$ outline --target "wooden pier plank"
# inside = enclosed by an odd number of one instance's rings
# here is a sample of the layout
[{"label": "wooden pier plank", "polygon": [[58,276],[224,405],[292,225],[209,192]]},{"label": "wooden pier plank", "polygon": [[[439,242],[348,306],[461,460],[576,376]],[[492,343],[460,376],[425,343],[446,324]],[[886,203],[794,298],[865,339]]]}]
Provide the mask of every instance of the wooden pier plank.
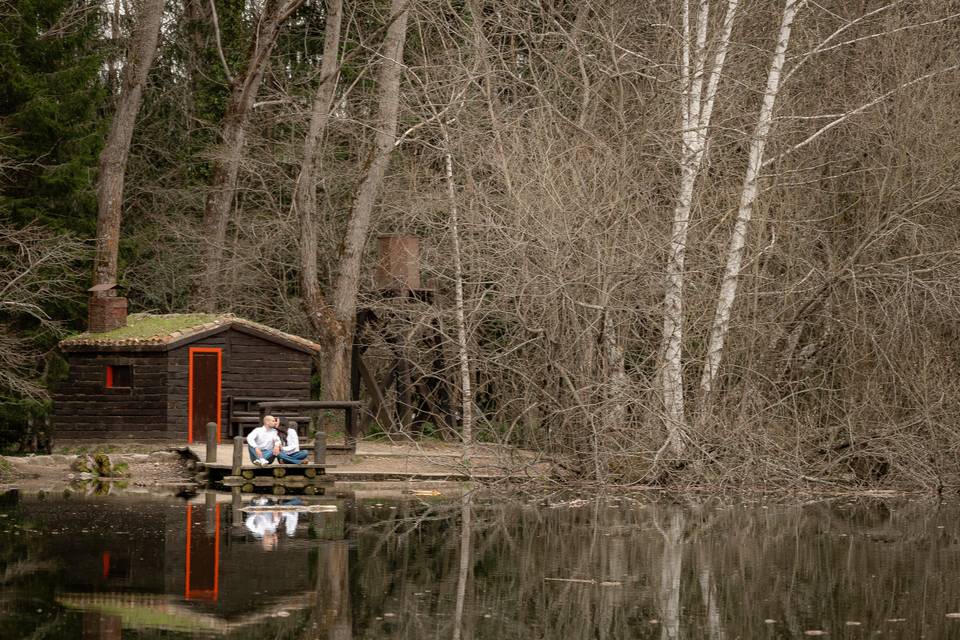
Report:
[{"label": "wooden pier plank", "polygon": [[[284,469],[288,475],[303,475],[295,473],[298,470],[305,470],[310,469],[323,470],[327,468],[333,468],[337,465],[325,464],[318,464],[308,463],[304,464],[272,465],[261,466],[250,463],[246,463],[238,467],[242,470],[246,470],[263,471],[272,474],[274,469]],[[204,463],[204,467],[208,469],[223,470],[231,470],[234,468],[232,464],[220,463]]]}]

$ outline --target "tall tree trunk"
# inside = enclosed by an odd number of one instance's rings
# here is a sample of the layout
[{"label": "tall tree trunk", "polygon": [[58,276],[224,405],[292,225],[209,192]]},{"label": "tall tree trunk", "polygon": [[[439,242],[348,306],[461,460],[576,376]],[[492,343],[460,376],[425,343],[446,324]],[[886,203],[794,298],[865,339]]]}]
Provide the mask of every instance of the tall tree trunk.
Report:
[{"label": "tall tree trunk", "polygon": [[625,350],[618,337],[617,330],[610,304],[608,299],[602,311],[605,373],[606,382],[605,387],[607,404],[604,413],[604,427],[606,431],[612,432],[622,426],[626,418],[626,400],[628,396],[628,382],[625,369]]},{"label": "tall tree trunk", "polygon": [[793,23],[799,6],[805,0],[786,0],[774,54],[770,64],[764,96],[751,142],[748,163],[743,183],[738,211],[727,253],[727,260],[719,294],[700,383],[701,410],[704,415],[709,411],[711,399],[723,352],[724,344],[728,331],[732,308],[735,300],[749,225],[758,194],[764,151],[771,129],[775,104],[779,90]]},{"label": "tall tree trunk", "polygon": [[370,227],[373,208],[379,195],[396,137],[400,80],[403,67],[402,60],[408,13],[408,0],[391,0],[391,22],[384,40],[382,61],[378,76],[380,94],[374,146],[367,164],[363,179],[358,187],[339,252],[339,269],[333,286],[330,304],[333,314],[322,367],[322,396],[326,399],[348,399],[350,362],[363,251]]},{"label": "tall tree trunk", "polygon": [[336,92],[339,63],[338,57],[342,16],[342,0],[327,0],[323,55],[320,72],[320,83],[312,107],[310,124],[304,140],[302,161],[293,196],[293,206],[300,223],[301,285],[305,310],[315,332],[323,337],[324,342],[329,342],[336,329],[330,325],[334,320],[318,282],[317,265],[318,236],[316,195],[316,158],[319,142],[325,131]]},{"label": "tall tree trunk", "polygon": [[667,443],[672,454],[677,457],[683,454],[685,447],[683,436],[685,421],[682,363],[684,267],[690,216],[695,186],[705,152],[707,135],[738,6],[738,0],[729,0],[705,94],[703,90],[709,11],[709,0],[700,0],[697,11],[697,32],[695,49],[691,52],[691,30],[688,0],[683,1],[683,28],[681,113],[682,139],[680,188],[675,205],[666,273],[664,301],[664,315],[659,380],[664,408],[666,413]]},{"label": "tall tree trunk", "polygon": [[283,24],[305,0],[267,0],[252,41],[245,71],[233,79],[229,100],[221,128],[221,143],[219,152],[213,162],[212,177],[206,200],[203,218],[203,236],[206,243],[204,255],[204,268],[197,307],[209,312],[216,310],[221,279],[222,261],[230,213],[235,192],[236,182],[245,143],[245,130],[270,56]]},{"label": "tall tree trunk", "polygon": [[130,40],[117,109],[99,160],[97,238],[93,281],[93,285],[115,283],[117,278],[119,240],[122,217],[123,190],[126,166],[135,123],[142,100],[143,91],[148,73],[155,56],[164,4],[163,0],[145,0],[139,5],[137,24]]},{"label": "tall tree trunk", "polygon": [[462,436],[464,448],[464,459],[469,461],[472,442],[473,402],[464,306],[463,275],[459,229],[459,213],[456,199],[451,150],[448,130],[445,125],[442,127],[444,144],[445,176],[450,207],[450,226],[453,247],[455,291],[455,317],[456,321],[458,354],[460,366],[462,426]]}]

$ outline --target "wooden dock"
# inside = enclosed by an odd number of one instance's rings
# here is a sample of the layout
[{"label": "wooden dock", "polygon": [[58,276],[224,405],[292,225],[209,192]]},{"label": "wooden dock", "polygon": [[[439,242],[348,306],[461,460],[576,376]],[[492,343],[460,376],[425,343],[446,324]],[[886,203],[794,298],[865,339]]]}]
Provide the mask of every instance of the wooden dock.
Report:
[{"label": "wooden dock", "polygon": [[226,486],[239,487],[252,491],[257,487],[307,488],[331,482],[326,476],[326,469],[333,466],[326,463],[326,436],[322,431],[317,434],[314,445],[312,462],[297,464],[281,464],[277,462],[263,466],[254,464],[248,460],[246,440],[241,436],[236,436],[233,440],[232,461],[217,461],[216,424],[206,430],[209,434],[206,452],[206,459],[200,466],[201,473],[205,473],[208,483],[219,483]]}]

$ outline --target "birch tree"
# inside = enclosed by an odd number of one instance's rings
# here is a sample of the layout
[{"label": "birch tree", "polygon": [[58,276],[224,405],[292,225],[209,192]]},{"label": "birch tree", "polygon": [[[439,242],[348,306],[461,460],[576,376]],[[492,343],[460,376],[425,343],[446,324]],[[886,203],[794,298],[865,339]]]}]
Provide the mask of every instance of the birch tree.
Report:
[{"label": "birch tree", "polygon": [[218,50],[230,87],[230,94],[220,133],[221,143],[213,162],[211,183],[207,193],[202,223],[205,246],[200,296],[196,306],[210,313],[217,308],[223,256],[230,214],[234,197],[238,173],[246,138],[246,132],[251,112],[272,52],[283,25],[302,4],[305,0],[266,0],[266,4],[258,17],[245,68],[242,73],[234,77],[228,68],[218,41]]},{"label": "birch tree", "polygon": [[464,459],[469,460],[472,441],[473,401],[464,305],[463,276],[459,222],[459,214],[456,195],[452,156],[450,145],[449,131],[444,123],[442,129],[444,148],[444,159],[445,179],[450,209],[450,229],[454,263],[454,293],[457,348],[459,363],[461,394],[462,429],[461,434],[464,446]]},{"label": "birch tree", "polygon": [[727,252],[726,264],[719,294],[700,383],[700,393],[705,410],[711,396],[722,355],[724,341],[729,329],[730,316],[736,296],[737,285],[743,261],[743,255],[750,221],[758,194],[765,147],[769,138],[773,120],[774,109],[779,92],[794,19],[805,0],[786,0],[772,60],[769,69],[762,104],[750,142],[749,158],[744,178],[736,220]]},{"label": "birch tree", "polygon": [[124,186],[128,157],[135,124],[140,107],[148,73],[152,65],[156,52],[164,4],[163,0],[143,0],[136,7],[136,23],[127,48],[127,57],[118,99],[117,110],[111,123],[104,147],[100,155],[97,185],[98,212],[97,219],[97,237],[93,281],[94,285],[115,283],[117,279],[117,269]]},{"label": "birch tree", "polygon": [[709,0],[700,0],[695,11],[696,40],[691,39],[690,0],[683,0],[681,60],[681,132],[680,187],[675,203],[666,273],[660,378],[663,405],[666,413],[667,439],[666,445],[675,457],[680,457],[685,451],[684,434],[685,418],[682,361],[684,266],[689,226],[695,186],[705,153],[708,131],[739,2],[735,0],[728,1],[709,75],[704,87],[708,50]]}]

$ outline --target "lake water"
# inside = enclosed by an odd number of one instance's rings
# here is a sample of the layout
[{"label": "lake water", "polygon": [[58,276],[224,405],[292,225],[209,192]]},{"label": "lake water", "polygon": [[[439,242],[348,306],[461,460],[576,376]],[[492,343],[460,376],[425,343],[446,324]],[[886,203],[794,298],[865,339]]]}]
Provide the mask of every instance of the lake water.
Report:
[{"label": "lake water", "polygon": [[0,498],[0,635],[3,639],[230,638],[242,639],[361,638],[539,639],[700,638],[960,638],[960,508],[927,500],[836,499],[797,504],[704,501],[679,504],[663,499],[516,503],[473,497],[409,496],[392,500],[357,496],[282,498],[200,494],[189,499],[170,496],[31,496],[9,493]]}]

